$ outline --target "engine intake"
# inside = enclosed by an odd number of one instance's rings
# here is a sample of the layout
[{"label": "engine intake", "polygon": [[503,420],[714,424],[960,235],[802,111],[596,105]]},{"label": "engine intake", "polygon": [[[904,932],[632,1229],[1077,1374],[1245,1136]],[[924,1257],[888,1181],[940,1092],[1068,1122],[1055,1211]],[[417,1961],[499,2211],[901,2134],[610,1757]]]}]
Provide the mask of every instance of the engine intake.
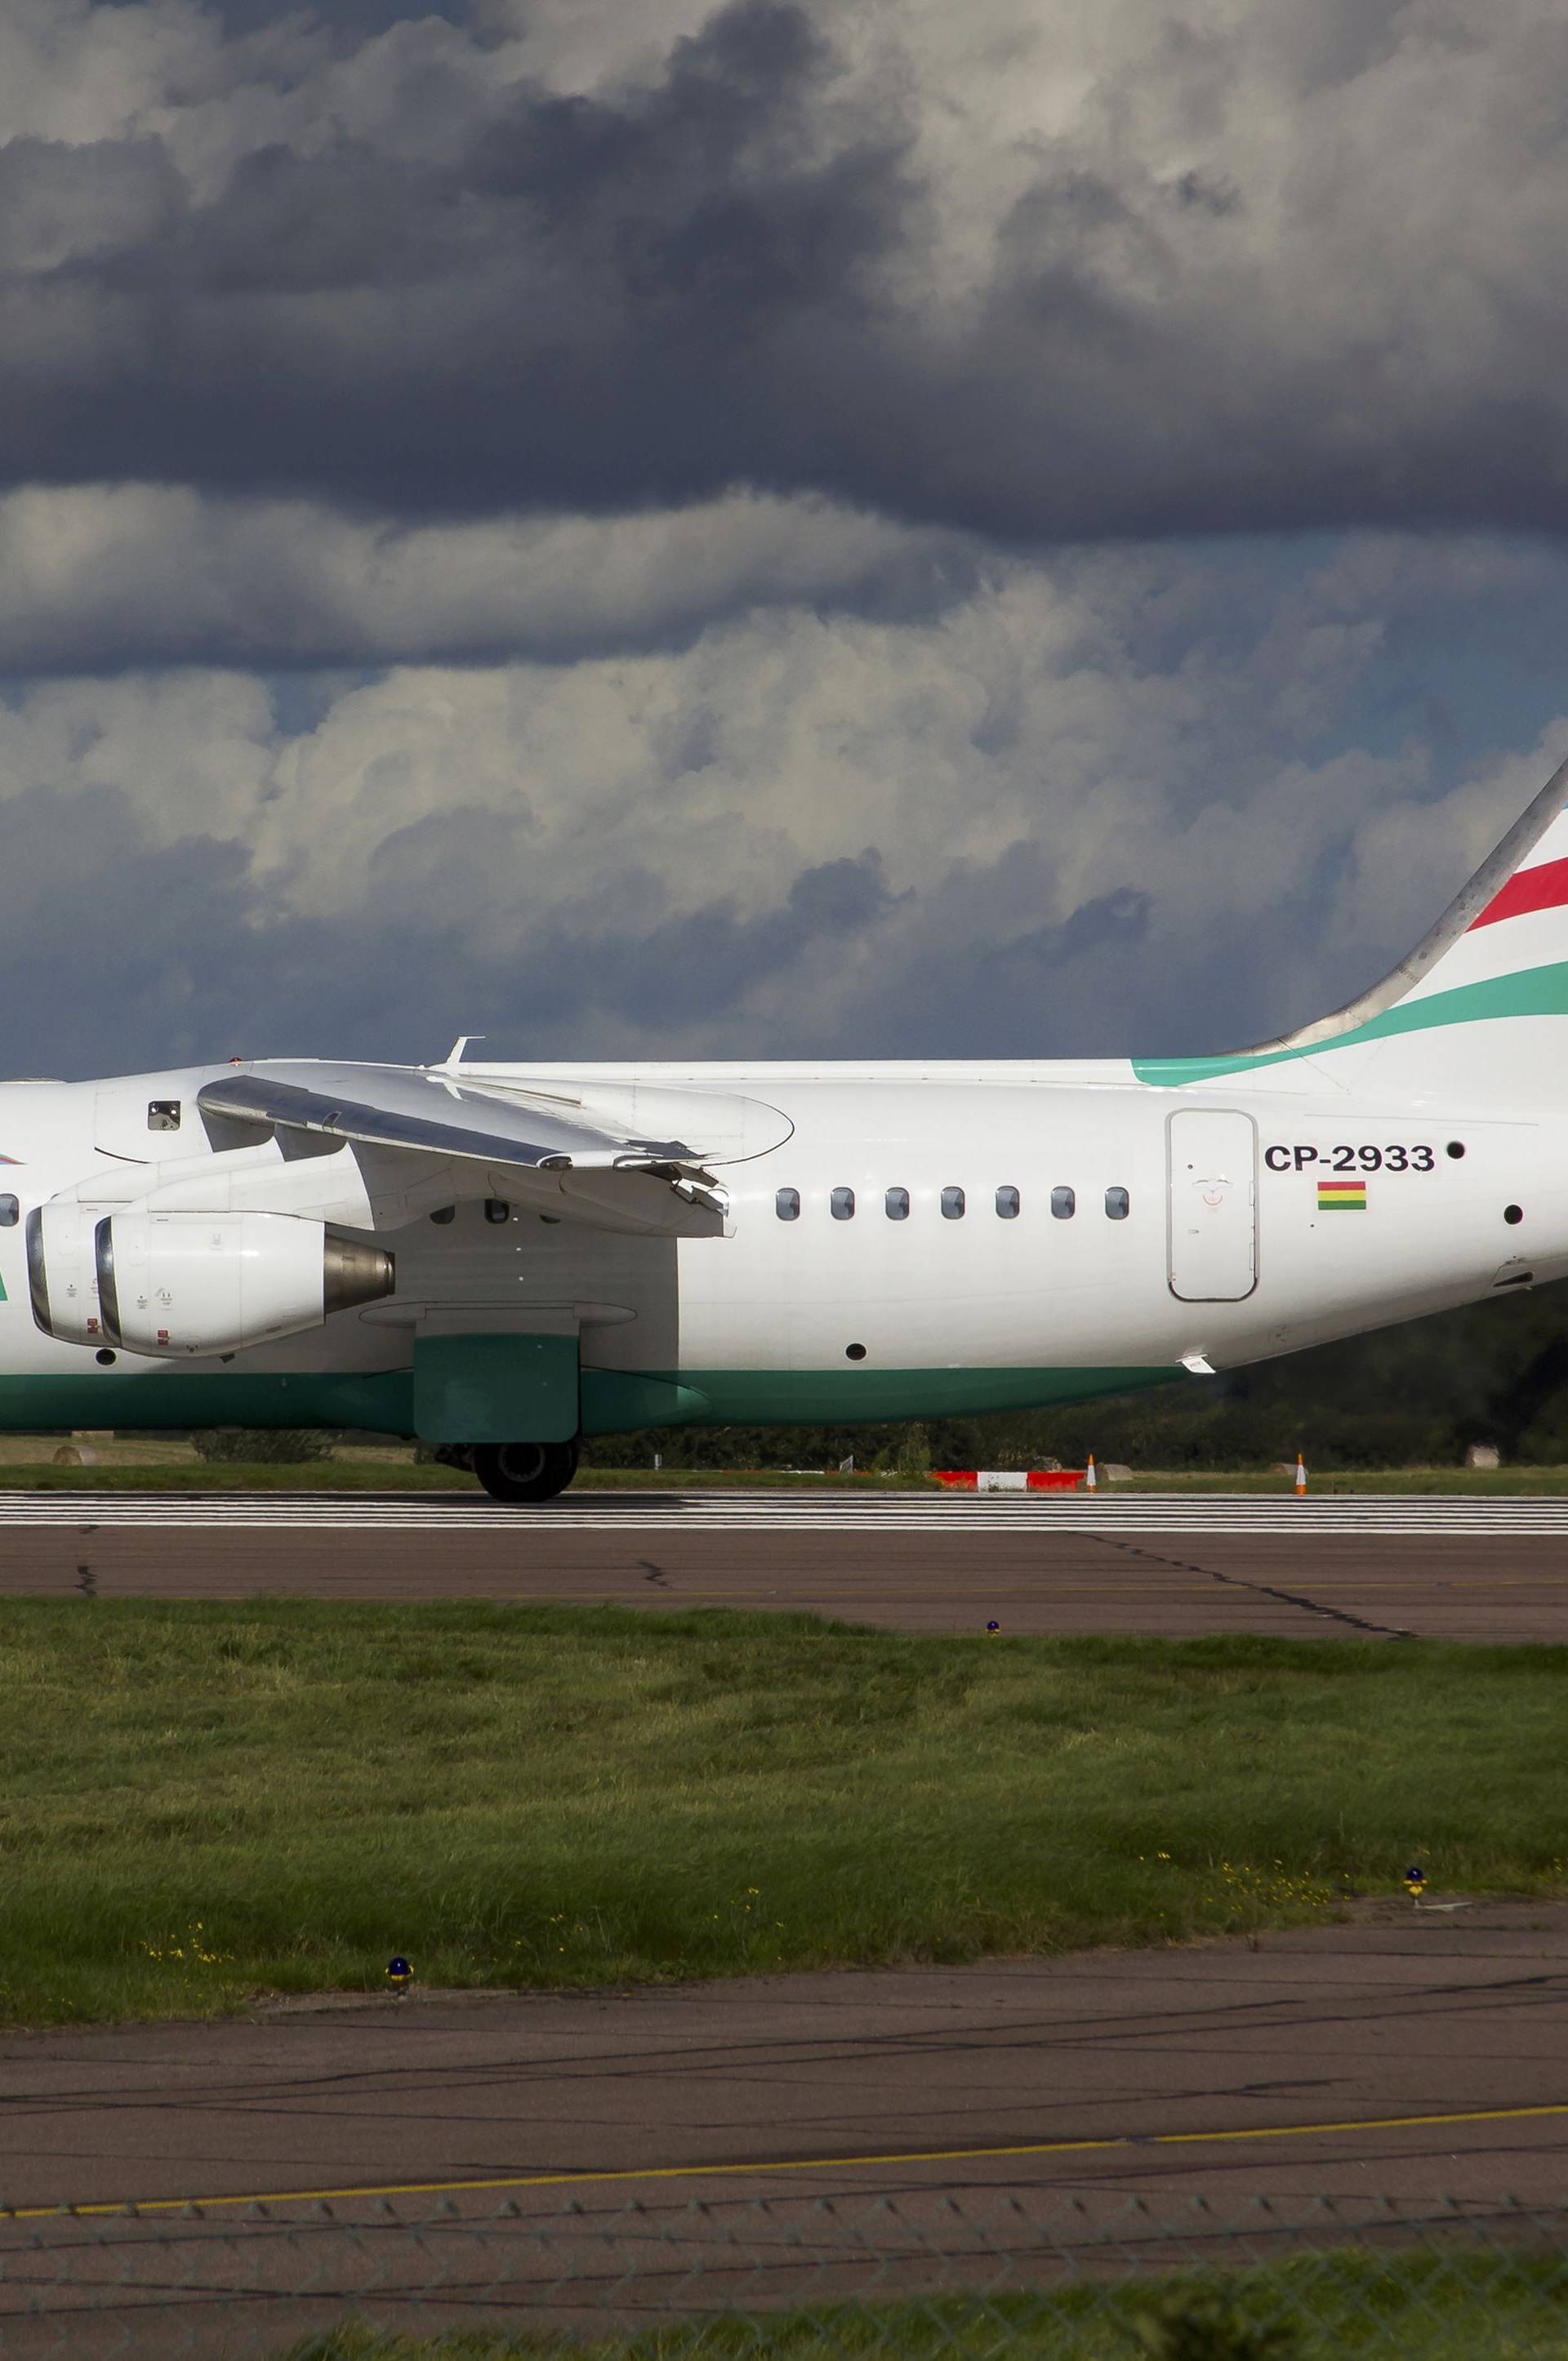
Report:
[{"label": "engine intake", "polygon": [[95,1218],[93,1209],[48,1204],[29,1217],[27,1243],[34,1316],[40,1328],[66,1342],[110,1343],[148,1356],[206,1356],[240,1350],[319,1326],[329,1315],[389,1295],[395,1287],[395,1258],[384,1250],[308,1219],[266,1213],[207,1213],[129,1209]]},{"label": "engine intake", "polygon": [[27,1213],[25,1233],[31,1306],[36,1324],[45,1333],[65,1343],[100,1345],[104,1342],[94,1239],[98,1217],[94,1209],[64,1202],[36,1206]]}]

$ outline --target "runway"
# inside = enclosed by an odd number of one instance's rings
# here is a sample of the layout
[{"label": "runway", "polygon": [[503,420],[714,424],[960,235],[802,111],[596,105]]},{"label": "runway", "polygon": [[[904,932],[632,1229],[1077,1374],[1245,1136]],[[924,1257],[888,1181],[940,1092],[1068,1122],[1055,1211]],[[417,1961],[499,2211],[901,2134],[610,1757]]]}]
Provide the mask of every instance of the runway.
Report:
[{"label": "runway", "polygon": [[657,1531],[970,1533],[986,1532],[1330,1536],[1568,1537],[1568,1496],[1379,1495],[1118,1494],[1110,1489],[1092,1495],[880,1493],[861,1496],[832,1491],[598,1492],[577,1487],[552,1502],[516,1507],[469,1495],[80,1491],[0,1494],[0,1532],[89,1521],[126,1528],[544,1533]]},{"label": "runway", "polygon": [[[1568,1908],[1498,1903],[1459,1913],[1378,1903],[1352,1923],[1236,1944],[591,1993],[283,2008],[252,2021],[13,2037],[0,2048],[6,2145],[0,2333],[31,2354],[53,2309],[105,2263],[152,2300],[177,2284],[179,2309],[233,2336],[238,2293],[277,2340],[284,2290],[340,2309],[348,2293],[395,2295],[398,2318],[425,2288],[439,2317],[666,2313],[836,2292],[1028,2279],[1127,2241],[1134,2199],[1142,2261],[1180,2261],[1171,2228],[1203,2253],[1230,2254],[1244,2218],[1254,2252],[1336,2224],[1496,2219],[1503,2194],[1557,2209],[1568,2186],[1568,2082],[1559,2071],[1568,1987]],[[149,2210],[137,2221],[56,2212],[128,2203]],[[13,2314],[42,2291],[44,2316],[26,2337]],[[70,2352],[95,2350],[78,2316]]]},{"label": "runway", "polygon": [[615,1602],[657,1610],[701,1608],[793,1610],[920,1631],[1062,1634],[1119,1631],[1178,1637],[1234,1632],[1290,1637],[1409,1637],[1568,1642],[1568,1499],[1424,1496],[1131,1495],[937,1498],[916,1494],[582,1492],[540,1508],[509,1508],[470,1497],[93,1492],[0,1495],[0,1593],[238,1598],[262,1594],[348,1599],[488,1598]]}]

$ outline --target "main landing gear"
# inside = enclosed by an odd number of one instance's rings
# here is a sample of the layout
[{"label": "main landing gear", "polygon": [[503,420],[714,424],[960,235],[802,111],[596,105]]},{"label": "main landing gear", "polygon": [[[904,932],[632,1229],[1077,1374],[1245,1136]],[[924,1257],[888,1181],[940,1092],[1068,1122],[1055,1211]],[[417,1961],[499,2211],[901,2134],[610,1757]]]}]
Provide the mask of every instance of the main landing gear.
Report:
[{"label": "main landing gear", "polygon": [[577,1470],[579,1453],[576,1440],[560,1443],[520,1442],[473,1446],[471,1456],[472,1470],[492,1499],[515,1503],[540,1502],[554,1498],[570,1484]]}]

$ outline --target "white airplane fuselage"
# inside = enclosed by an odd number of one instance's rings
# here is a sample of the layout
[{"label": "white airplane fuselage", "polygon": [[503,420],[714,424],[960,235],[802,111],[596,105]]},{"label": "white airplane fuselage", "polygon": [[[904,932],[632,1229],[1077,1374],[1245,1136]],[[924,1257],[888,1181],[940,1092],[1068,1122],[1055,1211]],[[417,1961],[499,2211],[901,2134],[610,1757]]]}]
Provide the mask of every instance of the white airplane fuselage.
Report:
[{"label": "white airplane fuselage", "polygon": [[[304,1332],[222,1356],[160,1356],[44,1334],[30,1308],[26,1216],[62,1194],[105,1204],[181,1189],[190,1202],[230,1169],[287,1212],[290,1188],[320,1187],[326,1157],[287,1165],[273,1146],[227,1148],[192,1118],[197,1091],[230,1070],[214,1066],[92,1082],[0,1085],[0,1423],[11,1429],[280,1423],[414,1433],[414,1343],[429,1330],[569,1334],[580,1357],[582,1430],[588,1434],[665,1423],[881,1421],[1030,1407],[1228,1368],[1568,1272],[1568,1113],[1516,1113],[1462,1085],[1360,1096],[1309,1060],[1212,1081],[1127,1063],[465,1067],[475,1083],[547,1093],[644,1089],[730,1094],[768,1111],[773,1143],[711,1164],[728,1202],[727,1235],[667,1236],[625,1234],[512,1202],[498,1172],[375,1235],[396,1259],[396,1289]],[[153,1106],[182,1110],[177,1133],[148,1129]],[[333,1218],[355,1226],[348,1189]]]}]

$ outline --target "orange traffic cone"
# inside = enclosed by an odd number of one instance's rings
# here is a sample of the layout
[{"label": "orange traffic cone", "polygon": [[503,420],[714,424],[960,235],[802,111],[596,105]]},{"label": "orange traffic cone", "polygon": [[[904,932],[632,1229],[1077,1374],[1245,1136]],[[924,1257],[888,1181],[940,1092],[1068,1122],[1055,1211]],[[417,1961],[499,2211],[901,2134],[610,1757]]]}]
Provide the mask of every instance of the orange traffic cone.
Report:
[{"label": "orange traffic cone", "polygon": [[1307,1488],[1307,1475],[1302,1455],[1299,1453],[1296,1469],[1294,1488],[1298,1497],[1304,1496]]},{"label": "orange traffic cone", "polygon": [[1090,1454],[1088,1458],[1085,1477],[1085,1488],[1090,1491],[1097,1489],[1097,1478],[1093,1455]]}]

